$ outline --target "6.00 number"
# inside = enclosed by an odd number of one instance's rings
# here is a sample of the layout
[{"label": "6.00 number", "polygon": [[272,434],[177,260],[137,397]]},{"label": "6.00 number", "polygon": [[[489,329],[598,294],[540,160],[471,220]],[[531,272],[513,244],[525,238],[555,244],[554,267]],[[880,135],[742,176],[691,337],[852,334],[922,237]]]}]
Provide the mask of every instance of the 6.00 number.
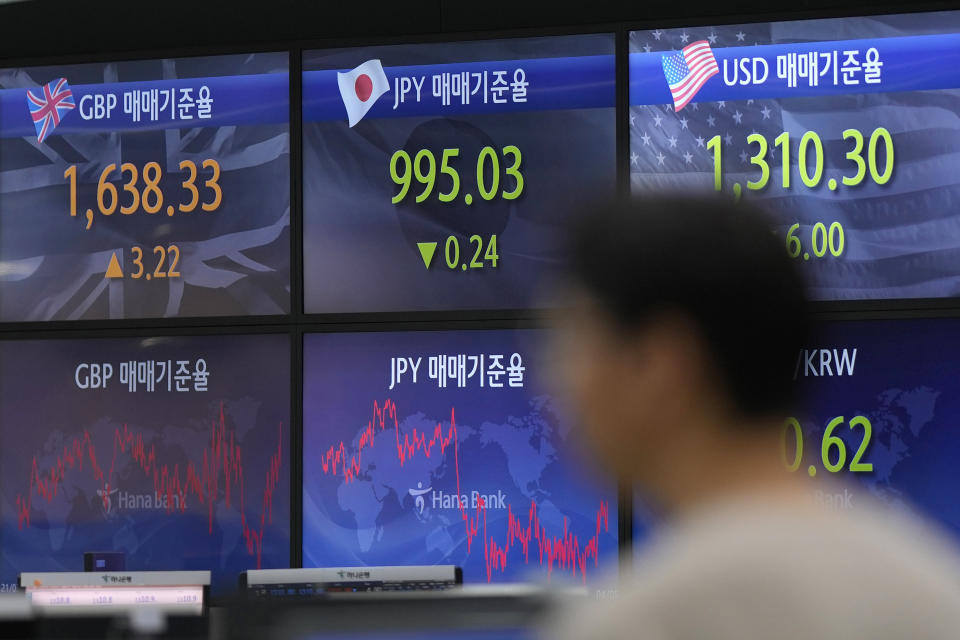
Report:
[{"label": "6.00 number", "polygon": [[[845,244],[845,236],[843,226],[835,220],[827,227],[823,222],[818,222],[813,225],[810,238],[810,246],[814,255],[818,258],[824,257],[829,252],[834,258],[843,255]],[[800,228],[800,223],[794,223],[788,230],[786,237],[786,248],[788,255],[792,258],[800,257],[803,248],[800,237],[796,234]],[[809,253],[805,253],[804,258],[809,259]]]}]

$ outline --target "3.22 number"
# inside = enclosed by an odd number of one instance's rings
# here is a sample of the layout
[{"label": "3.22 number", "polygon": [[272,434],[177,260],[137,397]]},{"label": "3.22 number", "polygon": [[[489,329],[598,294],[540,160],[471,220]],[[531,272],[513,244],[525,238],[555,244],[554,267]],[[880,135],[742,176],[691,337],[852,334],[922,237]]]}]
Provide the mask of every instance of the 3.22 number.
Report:
[{"label": "3.22 number", "polygon": [[[129,275],[134,279],[139,279],[145,275],[147,279],[174,278],[180,277],[180,272],[176,270],[180,259],[180,251],[177,245],[171,244],[166,248],[160,245],[154,246],[152,253],[158,258],[151,274],[143,265],[144,251],[138,246],[132,247],[131,251],[133,255],[133,264],[137,269]],[[169,266],[164,269],[169,258]]]}]

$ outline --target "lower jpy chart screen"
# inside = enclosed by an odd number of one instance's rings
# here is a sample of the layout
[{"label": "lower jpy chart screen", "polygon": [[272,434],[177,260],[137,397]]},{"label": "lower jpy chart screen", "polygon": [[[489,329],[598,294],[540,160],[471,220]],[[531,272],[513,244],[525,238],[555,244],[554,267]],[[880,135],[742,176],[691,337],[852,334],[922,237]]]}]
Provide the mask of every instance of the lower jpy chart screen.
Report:
[{"label": "lower jpy chart screen", "polygon": [[289,566],[290,341],[286,335],[251,335],[0,342],[0,589],[11,589],[22,571],[82,571],[84,551],[124,551],[128,570],[212,569],[214,594],[235,586],[238,573],[249,568]]},{"label": "lower jpy chart screen", "polygon": [[616,566],[618,534],[616,485],[591,469],[572,425],[543,384],[546,364],[537,347],[545,334],[530,330],[476,331],[321,334],[305,336],[303,566],[344,566],[414,564],[454,564],[463,567],[465,583],[528,580],[591,584]]}]

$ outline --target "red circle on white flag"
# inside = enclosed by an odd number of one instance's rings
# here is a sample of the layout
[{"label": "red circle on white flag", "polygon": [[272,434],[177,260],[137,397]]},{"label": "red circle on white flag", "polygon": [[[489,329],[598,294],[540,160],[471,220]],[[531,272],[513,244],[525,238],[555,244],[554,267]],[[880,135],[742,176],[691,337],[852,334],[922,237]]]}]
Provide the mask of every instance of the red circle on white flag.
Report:
[{"label": "red circle on white flag", "polygon": [[362,102],[366,102],[370,97],[372,95],[373,87],[372,79],[366,74],[360,74],[355,81],[355,92],[358,99]]}]

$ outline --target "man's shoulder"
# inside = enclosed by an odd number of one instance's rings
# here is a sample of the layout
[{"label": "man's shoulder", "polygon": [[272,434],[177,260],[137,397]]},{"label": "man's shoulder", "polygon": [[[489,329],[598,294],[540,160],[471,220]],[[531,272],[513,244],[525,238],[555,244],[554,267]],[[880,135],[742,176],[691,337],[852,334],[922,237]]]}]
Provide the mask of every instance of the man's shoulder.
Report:
[{"label": "man's shoulder", "polygon": [[719,571],[729,578],[733,574],[774,574],[775,568],[807,574],[817,572],[832,575],[855,569],[893,573],[926,573],[945,576],[960,584],[960,556],[953,542],[932,525],[915,517],[868,506],[841,513],[795,506],[744,502],[722,505],[695,515],[666,530],[652,542],[638,563],[638,575],[667,573],[683,576],[686,571],[702,579],[712,571]]},{"label": "man's shoulder", "polygon": [[646,638],[708,637],[714,640],[772,638],[780,640],[913,637],[954,638],[960,625],[960,561],[951,541],[921,521],[869,507],[840,515],[778,504],[726,503],[704,510],[662,531],[639,552],[632,575],[623,579],[619,598],[572,616],[562,637],[616,638],[642,636]]},{"label": "man's shoulder", "polygon": [[669,627],[705,628],[719,611],[722,619],[734,620],[730,633],[744,625],[758,632],[790,624],[824,634],[819,637],[840,637],[840,631],[863,635],[877,629],[916,625],[918,630],[960,625],[960,559],[950,540],[918,520],[870,508],[842,514],[806,512],[767,506],[761,509],[734,507],[692,519],[656,541],[638,561],[632,588],[625,589],[616,607],[627,616],[639,610]]}]

